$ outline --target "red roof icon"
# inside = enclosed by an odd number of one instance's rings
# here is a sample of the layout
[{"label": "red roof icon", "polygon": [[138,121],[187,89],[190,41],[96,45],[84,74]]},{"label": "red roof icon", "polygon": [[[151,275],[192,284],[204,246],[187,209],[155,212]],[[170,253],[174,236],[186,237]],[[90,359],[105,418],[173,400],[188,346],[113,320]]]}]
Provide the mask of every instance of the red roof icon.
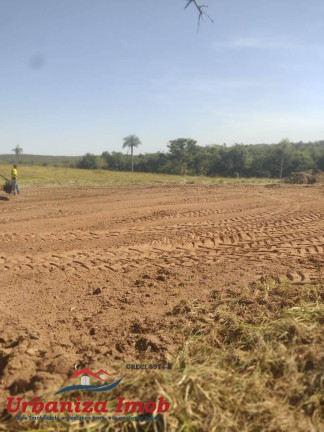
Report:
[{"label": "red roof icon", "polygon": [[84,374],[89,375],[98,379],[102,381],[103,381],[101,377],[96,374],[91,371],[91,370],[87,368],[83,368],[83,369],[75,371],[74,375],[69,378],[70,379],[74,378],[79,377],[79,376]]},{"label": "red roof icon", "polygon": [[105,374],[109,376],[111,376],[109,373],[102,369],[100,370],[97,372],[96,371],[96,375]]}]

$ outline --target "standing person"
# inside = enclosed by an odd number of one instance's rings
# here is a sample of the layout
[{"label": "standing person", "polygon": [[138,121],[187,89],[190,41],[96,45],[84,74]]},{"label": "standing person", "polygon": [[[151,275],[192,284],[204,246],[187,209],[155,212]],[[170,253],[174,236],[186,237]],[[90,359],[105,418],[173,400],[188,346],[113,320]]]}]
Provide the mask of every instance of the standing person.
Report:
[{"label": "standing person", "polygon": [[18,174],[17,169],[18,165],[14,164],[12,169],[11,172],[11,176],[12,194],[16,194],[16,190],[19,196],[20,194],[20,189],[18,183]]}]

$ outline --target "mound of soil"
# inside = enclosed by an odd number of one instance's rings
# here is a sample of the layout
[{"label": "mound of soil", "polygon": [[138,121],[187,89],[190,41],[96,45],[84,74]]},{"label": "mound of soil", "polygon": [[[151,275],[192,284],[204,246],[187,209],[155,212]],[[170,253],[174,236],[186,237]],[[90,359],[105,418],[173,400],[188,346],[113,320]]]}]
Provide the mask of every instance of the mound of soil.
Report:
[{"label": "mound of soil", "polygon": [[317,182],[317,176],[315,175],[303,172],[294,172],[284,179],[284,183],[293,184],[313,184]]}]

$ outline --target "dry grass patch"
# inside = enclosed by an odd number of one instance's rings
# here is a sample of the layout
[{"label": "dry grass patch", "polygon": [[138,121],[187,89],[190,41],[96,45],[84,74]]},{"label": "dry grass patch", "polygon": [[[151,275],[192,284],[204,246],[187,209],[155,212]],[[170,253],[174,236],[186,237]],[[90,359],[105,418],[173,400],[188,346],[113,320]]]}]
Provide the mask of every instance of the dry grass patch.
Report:
[{"label": "dry grass patch", "polygon": [[[212,291],[209,302],[203,305],[196,301],[190,304],[180,303],[177,308],[177,314],[183,318],[172,331],[183,334],[184,340],[183,348],[175,357],[172,371],[153,373],[146,371],[137,372],[132,380],[127,379],[122,386],[122,396],[130,400],[155,400],[162,395],[170,401],[171,409],[156,422],[149,423],[131,422],[80,423],[70,424],[62,422],[50,425],[46,430],[75,431],[116,431],[131,432],[136,431],[197,432],[318,432],[323,429],[324,345],[323,325],[324,321],[324,291],[322,285],[297,287],[290,285],[271,282],[263,285],[251,287],[242,294],[235,287],[222,291]],[[22,430],[22,424],[11,420],[12,430]],[[110,401],[120,396],[120,390],[109,394]]]}]

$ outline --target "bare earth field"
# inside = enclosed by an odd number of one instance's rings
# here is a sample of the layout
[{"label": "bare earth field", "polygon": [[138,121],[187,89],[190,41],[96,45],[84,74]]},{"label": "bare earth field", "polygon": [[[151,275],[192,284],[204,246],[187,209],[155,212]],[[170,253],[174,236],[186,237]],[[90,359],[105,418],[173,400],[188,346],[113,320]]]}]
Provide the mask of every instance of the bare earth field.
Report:
[{"label": "bare earth field", "polygon": [[25,187],[21,196],[10,197],[10,201],[0,200],[0,381],[1,407],[9,395],[40,395],[48,388],[62,385],[73,372],[73,365],[109,367],[113,362],[128,363],[141,362],[148,353],[156,362],[170,361],[185,342],[180,326],[185,325],[185,310],[192,310],[195,304],[208,305],[215,299],[215,292],[233,296],[269,280],[288,281],[299,291],[308,284],[324,281],[324,187],[288,186],[273,187],[242,185],[136,185],[113,187],[96,186],[86,187]]}]

